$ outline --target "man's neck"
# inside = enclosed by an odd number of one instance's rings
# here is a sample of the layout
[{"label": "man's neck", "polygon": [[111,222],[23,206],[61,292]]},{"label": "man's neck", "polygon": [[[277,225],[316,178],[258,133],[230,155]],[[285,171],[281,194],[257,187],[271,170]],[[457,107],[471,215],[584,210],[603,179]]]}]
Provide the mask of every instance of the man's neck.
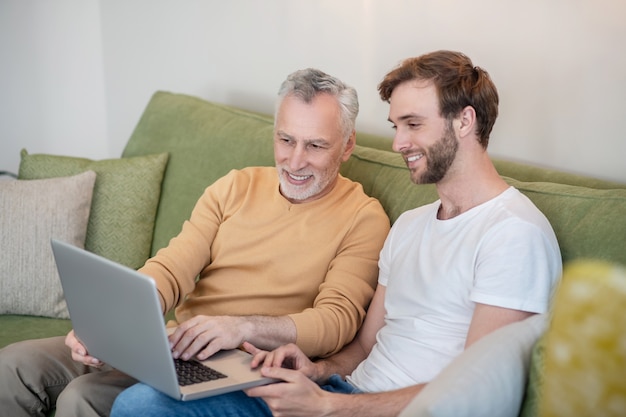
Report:
[{"label": "man's neck", "polygon": [[436,184],[441,203],[437,216],[438,219],[445,220],[453,218],[469,210],[494,198],[506,190],[509,186],[499,175],[485,152],[485,159],[469,166],[465,166],[462,170],[452,170],[443,180]]}]

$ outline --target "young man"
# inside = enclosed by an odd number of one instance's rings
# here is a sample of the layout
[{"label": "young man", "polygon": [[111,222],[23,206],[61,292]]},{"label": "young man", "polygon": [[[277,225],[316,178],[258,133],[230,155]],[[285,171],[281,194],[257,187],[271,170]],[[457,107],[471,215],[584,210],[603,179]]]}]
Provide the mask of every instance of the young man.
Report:
[{"label": "young man", "polygon": [[[276,111],[274,148],[276,167],[254,167],[231,172],[206,189],[179,235],[139,270],[156,280],[164,312],[176,307],[177,329],[170,339],[173,357],[187,359],[195,356],[206,358],[221,349],[236,348],[247,340],[266,349],[273,349],[285,343],[296,343],[308,356],[321,357],[337,352],[353,339],[365,316],[365,310],[374,293],[379,253],[389,229],[389,220],[378,201],[365,195],[361,186],[339,175],[340,164],[349,158],[355,144],[355,121],[358,111],[357,91],[319,70],[308,69],[293,73],[282,84]],[[58,416],[108,415],[115,396],[136,381],[92,357],[71,331],[64,341],[63,337],[18,343],[0,350],[0,407],[4,414],[12,416],[42,415],[56,406]]]},{"label": "young man", "polygon": [[250,415],[311,416],[396,416],[420,390],[468,346],[497,328],[547,310],[550,298],[561,272],[561,260],[557,240],[547,220],[527,198],[500,178],[486,152],[490,132],[497,116],[498,97],[496,88],[485,71],[473,65],[462,53],[439,51],[405,61],[387,75],[379,86],[380,97],[390,103],[389,118],[395,129],[394,150],[401,153],[414,183],[435,183],[440,200],[404,213],[393,226],[380,256],[378,285],[364,324],[354,341],[329,358],[313,362],[293,343],[268,353],[246,344],[248,350],[257,354],[253,363],[263,365],[262,373],[285,382],[188,403],[177,402],[143,386],[132,387],[117,398],[111,417],[150,415],[170,416],[246,416]]}]

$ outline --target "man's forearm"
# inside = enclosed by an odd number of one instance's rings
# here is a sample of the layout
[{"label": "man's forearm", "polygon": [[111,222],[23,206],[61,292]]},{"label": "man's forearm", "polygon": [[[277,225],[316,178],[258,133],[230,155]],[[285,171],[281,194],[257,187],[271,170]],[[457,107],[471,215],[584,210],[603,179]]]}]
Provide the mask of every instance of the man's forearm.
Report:
[{"label": "man's forearm", "polygon": [[317,361],[316,363],[318,374],[314,379],[318,384],[323,385],[334,373],[344,377],[352,373],[361,362],[366,358],[368,354],[360,344],[356,338],[352,342],[347,345],[338,353],[328,358]]},{"label": "man's forearm", "polygon": [[244,333],[244,341],[248,341],[257,347],[266,350],[272,350],[289,343],[295,343],[297,335],[297,331],[293,320],[287,316],[271,317],[273,316],[244,316],[240,318],[245,322],[241,325]]}]

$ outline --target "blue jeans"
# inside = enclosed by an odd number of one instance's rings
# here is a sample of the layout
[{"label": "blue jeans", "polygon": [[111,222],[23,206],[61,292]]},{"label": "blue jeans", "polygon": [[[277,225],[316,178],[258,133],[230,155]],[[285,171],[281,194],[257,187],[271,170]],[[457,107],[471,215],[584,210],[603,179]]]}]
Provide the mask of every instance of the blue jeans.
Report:
[{"label": "blue jeans", "polygon": [[[178,401],[144,384],[139,383],[125,390],[116,398],[111,411],[110,417],[136,417],[155,416],[164,417],[168,416],[179,417],[229,417],[272,416],[271,412],[264,401],[259,398],[248,397],[243,391],[239,391],[187,402]],[[333,375],[322,389],[331,392],[350,394],[361,392],[337,375]]]}]

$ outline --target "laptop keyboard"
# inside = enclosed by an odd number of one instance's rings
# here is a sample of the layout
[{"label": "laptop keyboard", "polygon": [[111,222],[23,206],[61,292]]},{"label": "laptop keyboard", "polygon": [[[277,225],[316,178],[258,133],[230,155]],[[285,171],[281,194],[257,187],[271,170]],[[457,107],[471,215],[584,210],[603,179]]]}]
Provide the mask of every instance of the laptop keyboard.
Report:
[{"label": "laptop keyboard", "polygon": [[180,386],[185,386],[203,382],[226,378],[227,376],[219,372],[196,361],[186,361],[179,359],[174,359],[175,366]]}]

